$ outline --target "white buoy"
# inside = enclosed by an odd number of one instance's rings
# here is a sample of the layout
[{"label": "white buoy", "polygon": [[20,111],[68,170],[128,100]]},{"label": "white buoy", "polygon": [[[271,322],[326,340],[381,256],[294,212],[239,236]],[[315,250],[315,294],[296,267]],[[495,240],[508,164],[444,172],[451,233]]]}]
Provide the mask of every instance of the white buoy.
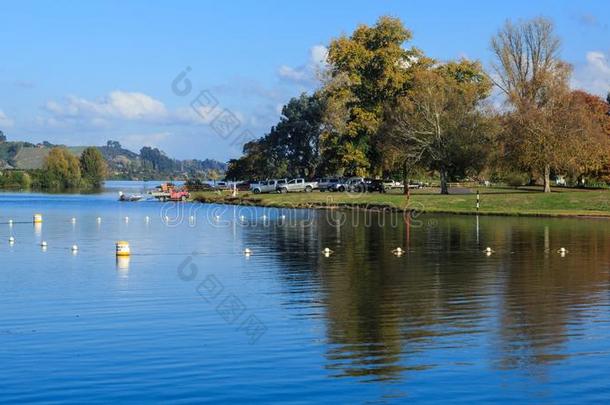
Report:
[{"label": "white buoy", "polygon": [[41,214],[34,214],[33,219],[33,223],[35,224],[39,224],[43,222],[43,219]]},{"label": "white buoy", "polygon": [[75,243],[73,246],[72,244],[71,250],[74,252],[78,251],[79,248],[78,247]]},{"label": "white buoy", "polygon": [[245,221],[246,217],[243,215],[242,215],[239,217],[241,221]]},{"label": "white buoy", "polygon": [[393,251],[392,249],[392,253],[397,256],[400,256],[405,253],[405,249],[404,251],[401,247],[396,247]]},{"label": "white buoy", "polygon": [[128,223],[129,221],[129,217],[127,216],[126,215],[124,219],[125,223]]},{"label": "white buoy", "polygon": [[494,252],[491,247],[486,247],[484,251],[486,253],[492,253]]},{"label": "white buoy", "polygon": [[190,221],[194,221],[195,220],[195,216],[191,215],[189,218]]},{"label": "white buoy", "polygon": [[247,248],[245,248],[243,252],[244,254],[244,255],[248,256],[252,254],[254,252],[251,249]]},{"label": "white buoy", "polygon": [[73,224],[76,223],[76,219],[74,216],[71,220],[71,221]]},{"label": "white buoy", "polygon": [[285,215],[281,215],[280,217],[282,220],[286,218],[286,216]]},{"label": "white buoy", "polygon": [[47,243],[46,241],[42,241],[40,245],[42,248],[46,248],[47,247]]},{"label": "white buoy", "polygon": [[265,216],[264,214],[262,217],[263,220],[266,220],[267,218],[266,214]]},{"label": "white buoy", "polygon": [[96,220],[96,221],[98,224],[102,222],[102,218],[101,217],[97,217]]},{"label": "white buoy", "polygon": [[324,256],[328,257],[329,256],[333,253],[334,253],[330,248],[326,247],[327,248],[324,248],[322,252]]},{"label": "white buoy", "polygon": [[13,225],[13,221],[14,220],[10,219],[8,221],[9,226],[12,226]]},{"label": "white buoy", "polygon": [[569,252],[568,251],[566,248],[562,247],[561,247],[557,252],[563,255],[564,255]]},{"label": "white buoy", "polygon": [[165,221],[168,222],[169,222],[169,216],[166,215],[164,218]]},{"label": "white buoy", "polygon": [[14,244],[15,242],[15,238],[12,236],[10,236],[8,240],[9,242],[9,244]]},{"label": "white buoy", "polygon": [[145,217],[145,222],[149,223],[148,222],[150,221],[150,217],[148,216]]},{"label": "white buoy", "polygon": [[215,217],[214,217],[216,221],[219,221],[220,220],[220,216],[219,215],[215,215]]}]

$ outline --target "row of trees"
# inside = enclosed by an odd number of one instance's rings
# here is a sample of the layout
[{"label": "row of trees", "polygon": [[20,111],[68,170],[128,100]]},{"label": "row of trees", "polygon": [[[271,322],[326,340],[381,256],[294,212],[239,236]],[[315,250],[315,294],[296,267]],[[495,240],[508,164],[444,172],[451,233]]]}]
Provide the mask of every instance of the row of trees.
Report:
[{"label": "row of trees", "polygon": [[[374,26],[360,25],[351,36],[337,38],[329,46],[328,67],[324,73],[321,88],[312,95],[305,94],[293,99],[284,107],[280,121],[267,135],[244,145],[244,156],[229,162],[228,178],[342,175],[375,176],[401,176],[407,181],[416,170],[439,174],[442,194],[448,192],[447,183],[453,179],[520,172],[533,181],[542,179],[545,191],[550,191],[550,173],[567,174],[579,179],[608,175],[609,165],[610,118],[608,114],[610,101],[568,87],[572,69],[559,56],[559,41],[550,21],[540,18],[515,24],[508,22],[491,40],[494,59],[491,72],[486,72],[480,62],[462,59],[442,63],[427,56],[420,49],[404,46],[413,37],[398,19],[382,16]],[[504,105],[494,108],[490,96],[495,86],[503,95]]]},{"label": "row of trees", "polygon": [[56,147],[50,151],[44,162],[43,169],[36,173],[34,184],[37,188],[50,189],[99,188],[106,176],[107,172],[107,165],[100,151],[94,147],[89,147],[84,150],[79,158],[72,153],[68,149],[61,147]]}]

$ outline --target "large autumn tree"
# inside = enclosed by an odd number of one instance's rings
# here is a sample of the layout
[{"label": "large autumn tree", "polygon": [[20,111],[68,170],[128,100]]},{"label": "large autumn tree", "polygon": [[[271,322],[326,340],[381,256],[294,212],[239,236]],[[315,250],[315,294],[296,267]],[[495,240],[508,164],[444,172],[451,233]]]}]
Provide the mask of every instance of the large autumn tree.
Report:
[{"label": "large autumn tree", "polygon": [[380,134],[379,129],[384,115],[384,105],[405,94],[411,82],[413,67],[425,61],[418,49],[404,47],[405,43],[411,39],[412,35],[399,19],[385,16],[380,18],[373,26],[361,25],[349,36],[342,36],[332,41],[329,47],[328,58],[328,78],[324,90],[328,105],[325,118],[325,129],[322,135],[322,153],[328,172],[342,172],[353,175],[379,175],[383,166],[383,157],[380,151]]},{"label": "large autumn tree", "polygon": [[575,149],[574,154],[579,157],[577,158],[578,165],[572,168],[573,174],[581,179],[588,175],[592,175],[610,183],[610,94],[607,101],[600,97],[581,90],[574,90],[572,94],[577,112],[584,115],[583,118],[587,124],[583,126],[584,136],[579,137],[582,143],[581,147]]},{"label": "large autumn tree", "polygon": [[589,125],[591,122],[568,87],[572,68],[560,59],[560,40],[555,34],[552,22],[543,18],[537,18],[532,20],[515,23],[507,22],[492,40],[492,48],[495,55],[494,76],[495,84],[503,91],[510,108],[505,118],[506,125],[503,140],[503,145],[509,159],[513,161],[522,169],[542,175],[545,192],[550,192],[550,176],[552,171],[566,172],[575,167],[584,167],[590,164],[585,161],[598,145],[598,131]]},{"label": "large autumn tree", "polygon": [[452,62],[416,71],[413,77],[412,87],[387,114],[386,123],[383,128],[385,135],[385,151],[394,155],[402,166],[405,185],[408,184],[408,176],[411,168],[419,164],[440,173],[441,194],[448,194],[448,182],[450,178],[463,177],[469,170],[478,171],[485,165],[487,152],[495,127],[495,117],[488,112],[482,102],[488,97],[492,85],[479,63],[464,60],[457,62]]},{"label": "large autumn tree", "polygon": [[50,151],[43,164],[43,179],[41,185],[45,188],[61,189],[64,188],[74,188],[80,186],[81,180],[81,172],[78,158],[67,149],[63,147],[55,147]]}]

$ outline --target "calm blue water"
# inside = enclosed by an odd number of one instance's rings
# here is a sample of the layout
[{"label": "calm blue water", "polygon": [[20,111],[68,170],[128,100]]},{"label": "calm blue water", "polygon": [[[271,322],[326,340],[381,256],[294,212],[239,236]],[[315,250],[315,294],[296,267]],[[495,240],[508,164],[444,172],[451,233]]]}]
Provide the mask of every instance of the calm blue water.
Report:
[{"label": "calm blue water", "polygon": [[[149,202],[117,203],[117,189],[140,191],[141,184],[113,184],[107,193],[95,195],[0,194],[0,402],[80,403],[137,402],[191,403],[212,402],[353,403],[450,402],[603,403],[610,397],[610,317],[609,312],[610,222],[598,220],[420,216],[407,225],[399,215],[343,213],[329,218],[327,212],[279,210]],[[129,240],[133,254],[127,261],[116,261],[113,245],[117,240]],[[43,225],[35,228],[30,220],[35,212],[44,215]],[[397,245],[410,250],[400,258],[389,253]],[[555,252],[563,245],[570,251],[564,258]],[[486,245],[495,248],[491,257],[481,253]],[[328,258],[320,253],[325,246],[335,251]],[[74,243],[80,247],[75,255],[69,249]],[[246,247],[255,252],[249,257],[242,253]],[[49,244],[45,252],[39,245],[43,239]]]}]

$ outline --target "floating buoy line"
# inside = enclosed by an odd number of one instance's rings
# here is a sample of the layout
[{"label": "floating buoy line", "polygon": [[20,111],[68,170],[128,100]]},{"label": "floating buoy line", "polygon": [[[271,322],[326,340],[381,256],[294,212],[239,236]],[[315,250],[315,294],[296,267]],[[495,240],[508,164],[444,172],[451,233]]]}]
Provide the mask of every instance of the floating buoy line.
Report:
[{"label": "floating buoy line", "polygon": [[[127,257],[132,255],[130,246],[127,241],[118,241],[115,245],[115,253],[117,257]],[[32,224],[39,225],[43,223],[43,215],[37,213],[32,216],[32,222],[24,221],[16,222],[12,219],[8,219],[5,223],[12,227],[15,224]],[[184,255],[206,254],[203,252],[189,252],[185,253],[147,253],[135,254],[138,256],[151,256]],[[397,257],[404,256],[408,251],[399,246],[390,251]],[[329,257],[335,252],[326,246],[321,252],[325,257]],[[565,247],[561,247],[555,251],[563,257],[570,252]],[[244,256],[249,256],[253,255],[254,251],[246,246],[242,252]],[[497,252],[488,246],[482,252],[489,256]],[[43,251],[47,251],[48,243],[46,240],[42,240],[39,244]],[[79,250],[78,244],[72,244],[69,249],[75,255]],[[16,242],[15,236],[9,236],[8,241],[9,245],[13,246]],[[243,222],[247,220],[246,216],[240,214],[239,220]],[[102,221],[102,217],[98,216],[95,220],[99,225]],[[72,217],[70,221],[74,225],[77,221],[77,217]],[[271,218],[263,213],[261,219],[266,220]],[[192,223],[195,219],[195,215],[191,215],[188,220]],[[144,221],[148,224],[150,221],[150,216],[145,216]],[[129,222],[130,218],[126,215],[123,219],[125,223]],[[215,215],[213,220],[220,221],[220,215]],[[283,220],[287,216],[282,214],[277,217]],[[168,222],[170,217],[164,216],[164,220]]]}]

